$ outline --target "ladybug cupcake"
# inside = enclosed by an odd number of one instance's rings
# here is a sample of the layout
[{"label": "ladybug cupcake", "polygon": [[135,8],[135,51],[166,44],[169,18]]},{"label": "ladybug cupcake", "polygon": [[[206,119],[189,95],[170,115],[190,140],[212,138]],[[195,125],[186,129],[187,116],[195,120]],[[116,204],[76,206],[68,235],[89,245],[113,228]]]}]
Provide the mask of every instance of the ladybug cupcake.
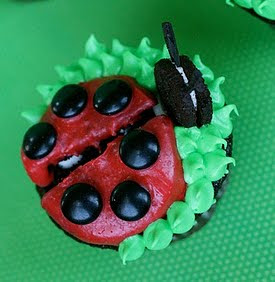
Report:
[{"label": "ladybug cupcake", "polygon": [[22,160],[27,173],[35,184],[40,195],[42,206],[53,220],[68,234],[89,245],[108,246],[117,249],[124,263],[139,258],[146,250],[160,250],[165,248],[174,240],[182,238],[196,230],[207,221],[209,212],[222,193],[225,179],[229,171],[229,164],[233,163],[232,152],[232,126],[230,112],[237,111],[235,105],[226,105],[220,86],[224,81],[224,77],[214,78],[213,72],[202,63],[197,54],[192,62],[187,56],[179,56],[173,31],[170,23],[163,23],[163,29],[166,46],[161,50],[151,48],[148,39],[144,38],[137,48],[127,47],[115,39],[110,51],[92,35],[85,46],[86,56],[68,67],[56,67],[60,80],[56,85],[40,85],[37,90],[42,94],[45,104],[41,107],[21,114],[33,123],[24,136],[21,151]]}]

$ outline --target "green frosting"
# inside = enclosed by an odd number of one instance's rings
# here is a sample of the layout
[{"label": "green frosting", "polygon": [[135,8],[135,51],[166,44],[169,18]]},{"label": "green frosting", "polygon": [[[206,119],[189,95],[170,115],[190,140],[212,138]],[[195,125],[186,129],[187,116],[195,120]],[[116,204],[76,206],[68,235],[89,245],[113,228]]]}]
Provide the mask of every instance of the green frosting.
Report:
[{"label": "green frosting", "polygon": [[225,103],[225,99],[220,88],[220,86],[224,83],[225,79],[224,77],[220,77],[216,79],[209,82],[208,84],[208,88],[211,93],[211,97],[213,102],[214,110],[218,108],[219,108],[223,107]]},{"label": "green frosting", "polygon": [[237,109],[235,105],[227,105],[222,108],[214,111],[211,124],[215,126],[219,130],[222,137],[224,138],[228,137],[231,133],[233,128],[233,125],[230,116],[233,110],[238,116],[238,112]]},{"label": "green frosting", "polygon": [[21,115],[24,118],[32,124],[38,123],[40,119],[43,114],[46,110],[47,109],[47,105],[40,105],[35,108],[22,112]]},{"label": "green frosting", "polygon": [[[132,261],[141,257],[146,248],[150,250],[160,250],[166,248],[172,240],[173,234],[182,234],[190,230],[195,223],[195,214],[207,211],[215,201],[212,182],[221,178],[228,172],[227,165],[231,163],[235,164],[234,159],[227,157],[224,149],[227,144],[225,138],[231,134],[233,128],[230,114],[234,112],[238,114],[235,105],[225,105],[225,99],[220,87],[224,81],[224,77],[215,78],[212,70],[203,64],[199,55],[195,55],[193,62],[201,72],[210,91],[214,110],[211,124],[199,128],[195,127],[189,128],[175,126],[175,133],[177,146],[184,168],[184,178],[188,186],[185,199],[173,203],[167,212],[167,219],[159,219],[148,226],[141,235],[135,235],[127,238],[119,244],[119,254],[124,264],[128,261]],[[66,84],[81,82],[104,76],[115,75],[127,75],[135,77],[138,83],[151,90],[155,91],[154,68],[155,63],[162,58],[170,57],[166,47],[161,50],[151,48],[149,38],[143,38],[137,48],[128,47],[121,44],[117,39],[113,40],[111,50],[101,43],[99,43],[92,34],[85,47],[85,56],[69,67],[59,66],[55,68],[59,76],[59,82],[53,85],[41,85],[36,88],[44,100],[44,104],[32,110],[23,112],[22,116],[32,123],[38,122],[57,91]]]},{"label": "green frosting", "polygon": [[57,83],[59,84],[51,85],[38,85],[36,89],[41,95],[43,99],[46,106],[50,104],[52,99],[55,94],[61,87],[65,85],[65,83]]},{"label": "green frosting", "polygon": [[198,54],[194,56],[193,62],[197,68],[201,71],[203,77],[206,83],[213,80],[214,78],[214,74],[211,69],[203,64],[201,60],[199,55]]},{"label": "green frosting", "polygon": [[203,155],[197,152],[194,152],[189,155],[183,161],[184,173],[184,177],[187,184],[190,184],[201,178],[205,177],[212,181],[216,181],[223,177],[227,172],[228,174],[227,165],[231,163],[235,164],[234,158],[226,157],[226,152],[222,149],[217,149],[217,150],[207,153]]},{"label": "green frosting", "polygon": [[182,234],[190,230],[194,224],[195,222],[195,216],[193,211],[187,203],[179,201],[173,203],[170,207],[167,212],[167,220],[174,234]]},{"label": "green frosting", "polygon": [[145,246],[143,238],[141,235],[135,235],[130,237],[129,237],[122,242],[119,246],[118,252],[123,262],[123,264],[126,264],[126,261],[132,261],[137,259],[141,257],[143,254],[145,250]]},{"label": "green frosting", "polygon": [[166,248],[170,243],[172,241],[173,235],[172,229],[167,221],[163,219],[159,219],[149,225],[145,230],[143,234],[145,245],[149,250],[160,250]]},{"label": "green frosting", "polygon": [[223,144],[226,148],[227,143],[221,136],[220,131],[216,127],[212,125],[208,125],[201,128],[194,127],[190,128],[179,127],[175,127],[175,134],[178,141],[177,145],[179,153],[182,159],[184,159],[190,154],[196,151],[200,154],[204,154],[215,150],[222,147]]},{"label": "green frosting", "polygon": [[253,8],[257,14],[258,13],[261,16],[267,18],[271,20],[275,20],[275,1],[273,0],[252,0],[252,4]]},{"label": "green frosting", "polygon": [[252,8],[252,0],[231,0],[233,1],[229,0],[226,0],[226,3],[232,6],[234,6],[233,2],[234,2],[240,6],[246,8]]},{"label": "green frosting", "polygon": [[261,16],[271,20],[275,20],[275,1],[273,0],[226,0],[226,3],[231,6],[234,6],[234,2],[235,3],[244,8],[253,9],[254,9],[255,12]]},{"label": "green frosting", "polygon": [[185,198],[186,203],[190,206],[194,213],[202,213],[206,211],[211,207],[214,202],[214,190],[211,181],[205,178],[201,178],[190,185],[188,187]]}]

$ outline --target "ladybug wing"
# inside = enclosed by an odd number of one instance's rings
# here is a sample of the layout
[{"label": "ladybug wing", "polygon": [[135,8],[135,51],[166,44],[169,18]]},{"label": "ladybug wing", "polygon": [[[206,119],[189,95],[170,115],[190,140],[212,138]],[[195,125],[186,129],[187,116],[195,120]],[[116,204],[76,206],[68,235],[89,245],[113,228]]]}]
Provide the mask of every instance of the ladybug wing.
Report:
[{"label": "ladybug wing", "polygon": [[[118,245],[121,241],[130,236],[141,232],[152,222],[165,215],[166,211],[174,201],[183,199],[185,194],[185,187],[181,162],[177,151],[172,121],[168,117],[158,116],[151,120],[140,129],[132,131],[124,137],[119,137],[110,143],[104,153],[97,158],[76,169],[61,183],[44,195],[42,199],[42,206],[53,219],[65,230],[82,241],[92,244],[109,245]],[[91,196],[95,203],[91,208],[95,210],[96,216],[90,215],[86,203],[89,202],[85,193],[79,196],[80,192],[75,194],[67,199],[68,192],[78,184],[85,184],[92,187],[90,193],[98,196]],[[131,150],[139,150],[139,157],[131,158],[125,154],[124,149],[131,155]],[[90,216],[90,222],[83,224],[82,219]],[[135,145],[131,139],[131,133],[137,137]],[[77,202],[79,209],[74,207]]]}]

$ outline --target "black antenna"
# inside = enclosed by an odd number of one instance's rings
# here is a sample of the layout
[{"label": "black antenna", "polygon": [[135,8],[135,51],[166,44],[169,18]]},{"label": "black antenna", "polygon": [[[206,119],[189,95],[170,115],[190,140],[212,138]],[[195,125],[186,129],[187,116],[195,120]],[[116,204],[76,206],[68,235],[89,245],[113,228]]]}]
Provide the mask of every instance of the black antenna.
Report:
[{"label": "black antenna", "polygon": [[174,33],[172,25],[170,22],[164,22],[163,21],[162,26],[164,37],[164,39],[166,43],[167,48],[169,52],[172,62],[174,62],[177,67],[180,67],[180,59],[178,50]]}]

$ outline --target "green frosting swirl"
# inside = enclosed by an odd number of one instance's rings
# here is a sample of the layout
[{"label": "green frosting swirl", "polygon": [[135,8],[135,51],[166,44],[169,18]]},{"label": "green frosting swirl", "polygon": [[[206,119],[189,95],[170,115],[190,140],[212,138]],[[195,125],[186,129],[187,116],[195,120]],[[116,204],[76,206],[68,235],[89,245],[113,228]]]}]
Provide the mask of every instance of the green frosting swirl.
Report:
[{"label": "green frosting swirl", "polygon": [[225,79],[224,77],[220,77],[216,79],[208,82],[208,88],[211,93],[212,103],[213,101],[214,110],[218,108],[219,108],[223,107],[225,103],[225,99],[220,88],[220,86],[224,83]]},{"label": "green frosting swirl", "polygon": [[[200,128],[195,127],[191,128],[175,127],[175,133],[177,146],[184,168],[184,178],[188,186],[185,199],[173,203],[167,212],[167,219],[159,219],[148,226],[141,235],[135,235],[127,238],[119,244],[119,254],[124,264],[128,261],[136,260],[143,254],[146,248],[150,250],[160,250],[166,248],[172,240],[173,234],[182,234],[190,230],[195,223],[195,214],[207,211],[214,202],[214,190],[211,182],[221,178],[228,172],[227,165],[231,163],[235,164],[234,159],[227,157],[224,149],[227,144],[224,138],[230,135],[233,127],[230,115],[233,111],[238,114],[235,105],[225,105],[225,99],[220,87],[224,81],[224,77],[214,78],[214,74],[211,69],[203,64],[199,55],[195,55],[193,62],[201,72],[210,91],[212,99],[214,112],[211,123]],[[155,91],[154,68],[155,63],[162,58],[170,57],[166,47],[161,50],[151,48],[149,38],[143,38],[137,48],[128,47],[121,44],[117,39],[113,40],[111,49],[109,49],[92,35],[85,46],[85,56],[69,66],[55,66],[59,77],[58,83],[51,85],[40,85],[36,88],[44,100],[44,104],[32,110],[23,112],[22,116],[32,123],[37,123],[57,91],[66,84],[85,81],[104,76],[121,74],[135,77],[138,83],[151,90]]]},{"label": "green frosting swirl", "polygon": [[167,221],[163,219],[159,219],[149,225],[145,230],[143,234],[145,245],[149,250],[160,250],[166,248],[170,243],[172,241],[173,235],[172,229]]},{"label": "green frosting swirl", "polygon": [[211,69],[203,64],[201,60],[199,55],[198,54],[194,56],[193,62],[199,70],[200,70],[205,81],[207,83],[213,80],[214,78],[214,74]]},{"label": "green frosting swirl", "polygon": [[194,127],[190,128],[179,127],[179,126],[175,127],[175,131],[176,139],[180,141],[177,144],[179,153],[182,159],[185,159],[187,156],[196,151],[200,154],[204,154],[213,151],[217,149],[222,148],[222,145],[226,147],[227,143],[222,137],[219,130],[213,125],[209,125],[201,128]]},{"label": "green frosting swirl", "polygon": [[214,202],[214,190],[211,181],[205,178],[202,178],[198,180],[189,185],[187,191],[185,198],[186,203],[190,206],[194,213],[202,213],[206,211],[211,207]]},{"label": "green frosting swirl", "polygon": [[275,1],[273,0],[226,0],[226,3],[231,6],[234,6],[234,2],[235,3],[243,8],[254,9],[255,12],[261,16],[271,20],[275,20]]},{"label": "green frosting swirl", "polygon": [[193,211],[187,203],[179,201],[173,203],[170,207],[167,212],[167,220],[174,234],[182,234],[190,230],[194,224],[195,222],[195,216]]},{"label": "green frosting swirl", "polygon": [[34,124],[38,122],[39,122],[40,119],[42,115],[43,115],[47,108],[47,105],[39,105],[41,106],[37,106],[37,107],[27,111],[23,111],[20,115],[31,123]]},{"label": "green frosting swirl", "polygon": [[227,165],[231,163],[235,164],[234,158],[226,157],[226,152],[222,149],[218,149],[203,155],[197,152],[190,154],[183,162],[183,167],[185,168],[184,175],[186,183],[191,184],[197,180],[201,178],[205,177],[212,181],[216,181],[223,177],[227,172],[228,174]]},{"label": "green frosting swirl", "polygon": [[275,1],[273,0],[252,0],[252,6],[255,12],[261,16],[267,18],[271,20],[275,20]]},{"label": "green frosting swirl", "polygon": [[252,8],[252,0],[232,0],[232,1],[230,0],[226,0],[226,3],[229,5],[233,6],[235,5],[231,2],[233,1],[237,4],[242,7],[245,8]]},{"label": "green frosting swirl", "polygon": [[141,235],[135,235],[130,237],[129,237],[122,242],[119,246],[118,252],[123,262],[123,264],[126,264],[126,261],[132,261],[137,259],[141,257],[143,254],[145,250],[145,246],[143,238]]},{"label": "green frosting swirl", "polygon": [[228,137],[231,133],[233,129],[233,125],[230,116],[233,110],[238,116],[238,112],[237,109],[235,105],[227,105],[219,109],[214,111],[211,124],[215,126],[219,130],[222,137],[224,138]]}]

